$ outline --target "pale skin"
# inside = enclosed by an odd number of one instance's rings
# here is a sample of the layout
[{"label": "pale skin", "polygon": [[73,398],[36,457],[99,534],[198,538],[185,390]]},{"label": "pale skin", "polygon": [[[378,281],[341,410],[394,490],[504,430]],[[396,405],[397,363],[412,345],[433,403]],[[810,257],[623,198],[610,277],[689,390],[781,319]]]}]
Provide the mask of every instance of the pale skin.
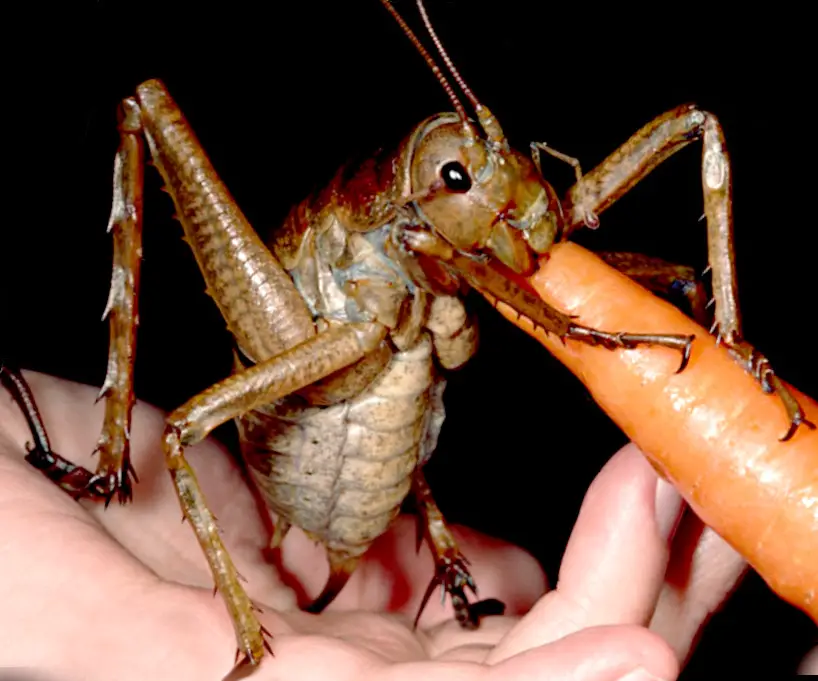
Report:
[{"label": "pale skin", "polygon": [[[415,554],[413,518],[403,518],[376,545],[328,612],[318,616],[297,612],[294,586],[315,595],[326,577],[323,552],[295,529],[288,535],[277,563],[266,562],[261,550],[269,536],[251,495],[223,447],[210,440],[190,449],[190,456],[251,597],[265,610],[260,619],[272,634],[275,657],[267,656],[251,678],[338,681],[455,681],[461,679],[606,681],[628,677],[674,679],[706,617],[725,597],[744,567],[736,555],[712,534],[704,533],[691,586],[682,594],[665,584],[664,577],[671,555],[666,537],[676,526],[682,506],[674,490],[658,478],[633,444],[616,454],[590,487],[563,560],[556,588],[549,592],[538,564],[522,550],[463,528],[457,535],[483,596],[498,598],[508,604],[507,616],[486,618],[478,631],[463,631],[434,597],[414,633],[410,623],[430,577],[431,561],[427,548]],[[210,575],[190,529],[185,526],[159,448],[164,416],[152,407],[139,403],[134,411],[133,456],[140,480],[132,507],[75,502],[22,460],[30,435],[22,416],[5,392],[0,395],[0,634],[0,668],[19,667],[55,679],[116,679],[172,678],[178,681],[220,679],[233,664],[234,632],[221,600],[213,597]],[[88,467],[102,416],[102,405],[93,406],[95,389],[27,371],[55,450]],[[626,677],[638,669],[650,676]]]}]

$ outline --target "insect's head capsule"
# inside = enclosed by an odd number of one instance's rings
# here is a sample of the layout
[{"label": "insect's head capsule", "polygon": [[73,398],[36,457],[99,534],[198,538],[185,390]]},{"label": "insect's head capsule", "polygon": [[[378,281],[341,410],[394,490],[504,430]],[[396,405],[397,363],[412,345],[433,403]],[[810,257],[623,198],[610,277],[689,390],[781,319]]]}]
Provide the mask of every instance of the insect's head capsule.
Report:
[{"label": "insect's head capsule", "polygon": [[416,197],[414,204],[420,217],[436,233],[461,251],[490,254],[519,274],[530,274],[536,266],[536,256],[547,252],[560,234],[561,224],[560,204],[554,190],[543,180],[530,159],[515,150],[499,145],[495,141],[464,134],[462,125],[456,115],[442,114],[422,124],[413,137],[410,171],[411,182],[410,193]]}]

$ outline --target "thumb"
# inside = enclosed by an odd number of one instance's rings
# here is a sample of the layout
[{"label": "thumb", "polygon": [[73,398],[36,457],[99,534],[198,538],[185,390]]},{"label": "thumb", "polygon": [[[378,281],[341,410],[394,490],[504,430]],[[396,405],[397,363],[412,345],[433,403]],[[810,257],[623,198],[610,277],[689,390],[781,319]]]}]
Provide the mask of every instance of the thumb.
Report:
[{"label": "thumb", "polygon": [[546,670],[549,681],[630,681],[672,680],[677,678],[679,671],[678,662],[671,648],[657,635],[640,626],[630,625],[615,625],[588,628],[507,659],[493,667],[489,677],[493,681],[536,678]]}]

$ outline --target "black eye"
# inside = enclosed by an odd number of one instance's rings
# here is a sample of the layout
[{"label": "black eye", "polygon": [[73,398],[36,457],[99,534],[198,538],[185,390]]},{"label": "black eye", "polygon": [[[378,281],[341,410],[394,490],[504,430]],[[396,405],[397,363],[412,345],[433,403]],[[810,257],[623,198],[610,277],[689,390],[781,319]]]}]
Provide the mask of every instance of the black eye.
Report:
[{"label": "black eye", "polygon": [[448,189],[455,192],[462,193],[468,192],[472,186],[472,182],[466,170],[462,164],[458,162],[448,162],[441,169],[441,176]]}]

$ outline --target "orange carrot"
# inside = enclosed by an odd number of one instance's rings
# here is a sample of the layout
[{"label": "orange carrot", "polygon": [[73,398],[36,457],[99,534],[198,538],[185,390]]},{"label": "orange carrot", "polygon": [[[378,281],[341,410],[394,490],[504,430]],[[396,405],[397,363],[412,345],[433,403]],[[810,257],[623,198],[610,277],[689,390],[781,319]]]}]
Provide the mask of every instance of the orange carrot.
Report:
[{"label": "orange carrot", "polygon": [[[572,341],[563,344],[506,309],[499,309],[509,319],[535,337],[583,381],[602,408],[646,454],[657,468],[674,484],[701,519],[730,543],[782,598],[807,612],[818,624],[818,432],[802,426],[790,442],[779,442],[789,425],[778,397],[763,394],[758,384],[702,329],[672,306],[660,300],[574,243],[557,245],[550,258],[530,280],[542,298],[559,309],[578,316],[581,323],[608,331],[696,334],[689,366],[678,375],[679,353],[663,348],[644,348],[615,352]],[[811,421],[818,423],[818,403],[794,390]]]}]

